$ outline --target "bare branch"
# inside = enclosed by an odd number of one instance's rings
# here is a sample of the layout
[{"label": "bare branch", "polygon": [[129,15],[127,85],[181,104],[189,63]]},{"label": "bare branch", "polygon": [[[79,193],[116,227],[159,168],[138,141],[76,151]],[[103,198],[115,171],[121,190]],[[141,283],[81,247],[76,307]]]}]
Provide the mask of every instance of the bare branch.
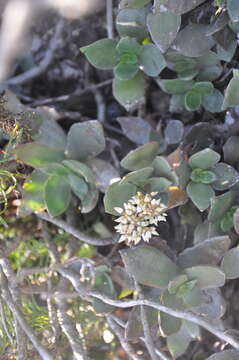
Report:
[{"label": "bare branch", "polygon": [[[57,315],[57,310],[55,302],[51,301],[54,299],[48,298],[47,299],[47,305],[49,317],[54,336],[54,341],[53,339],[54,343],[58,337],[59,339],[61,332],[61,330]],[[52,290],[52,283],[50,279],[49,279],[47,283],[48,287],[48,292],[51,292]]]},{"label": "bare branch", "polygon": [[140,359],[135,352],[133,348],[128,342],[125,338],[123,333],[121,329],[110,315],[106,315],[106,318],[108,323],[110,327],[118,338],[122,347],[125,351],[130,359],[135,360],[140,360]]},{"label": "bare branch", "polygon": [[[9,286],[10,291],[14,301],[21,310],[22,306],[22,305],[20,292],[18,288],[18,284],[17,279],[14,272],[13,271],[10,264],[6,258],[2,258],[1,260],[0,258],[0,263],[6,276],[8,280]],[[19,360],[26,360],[27,356],[27,338],[23,330],[19,324],[17,320],[17,318],[14,312],[13,313],[13,314],[15,321],[16,338],[17,342],[17,347]]]},{"label": "bare branch", "polygon": [[7,323],[5,316],[5,312],[3,306],[2,300],[0,298],[0,312],[1,320],[3,327],[4,331],[5,331],[10,343],[12,344],[14,343],[14,339],[13,339],[11,334],[10,334]]},{"label": "bare branch", "polygon": [[[147,349],[149,353],[152,360],[158,360],[158,357],[155,351],[155,348],[154,343],[152,339],[151,333],[148,321],[147,314],[145,306],[141,305],[140,307],[141,315],[141,319],[144,333],[145,343]],[[143,295],[140,287],[136,280],[134,278],[135,286],[139,296],[139,299],[143,300]]]},{"label": "bare branch", "polygon": [[113,17],[113,1],[111,0],[106,0],[106,16],[107,28],[107,32],[108,38],[112,39],[114,38],[114,34]]},{"label": "bare branch", "polygon": [[96,238],[90,237],[83,233],[77,229],[69,225],[64,221],[60,219],[51,217],[46,213],[37,213],[36,215],[41,219],[42,219],[51,223],[59,227],[76,238],[88,244],[99,246],[104,246],[115,243],[115,240],[112,238]]},{"label": "bare branch", "polygon": [[[63,331],[68,339],[73,352],[74,358],[76,360],[89,360],[89,359],[84,348],[83,347],[80,335],[77,330],[67,313],[68,307],[67,302],[62,298],[56,298],[56,302],[58,306],[58,319]],[[59,291],[65,291],[68,283],[68,281],[64,278],[60,280],[59,287]]]},{"label": "bare branch", "polygon": [[68,101],[70,98],[75,97],[79,97],[89,92],[93,92],[93,91],[101,88],[111,84],[113,80],[114,79],[109,79],[107,80],[102,82],[98,84],[96,84],[90,85],[85,88],[81,90],[77,90],[74,92],[70,94],[60,96],[47,99],[39,100],[34,101],[36,102],[31,103],[31,106],[36,107],[34,106],[39,106],[52,104],[60,102]]},{"label": "bare branch", "polygon": [[[158,356],[161,360],[170,360],[164,353],[159,350],[160,349],[155,348],[155,351]],[[126,323],[124,323],[121,319],[114,315],[111,315],[111,319],[112,317],[114,321],[115,319],[115,322],[121,326],[121,327],[126,328]],[[140,337],[140,338],[145,344],[145,339],[144,337]]]},{"label": "bare branch", "polygon": [[239,348],[239,341],[235,339],[228,334],[220,330],[216,327],[212,325],[202,317],[201,317],[190,312],[185,312],[167,307],[161,304],[147,299],[123,301],[119,300],[113,300],[102,294],[97,292],[86,292],[82,287],[79,280],[79,276],[76,275],[78,274],[68,270],[66,273],[64,268],[64,270],[60,270],[61,274],[70,280],[76,291],[82,296],[82,295],[86,298],[92,297],[99,299],[104,302],[110,305],[120,308],[128,308],[143,305],[151,307],[168,314],[174,317],[184,319],[192,322],[202,327],[223,341],[229,344],[234,348],[238,350]]},{"label": "bare branch", "polygon": [[51,40],[45,55],[44,59],[36,66],[25,72],[10,79],[6,81],[7,85],[22,85],[39,76],[45,72],[51,64],[54,58],[55,52],[57,49],[59,45],[59,41],[62,35],[64,27],[64,20],[60,20],[57,24],[56,27],[55,32]]},{"label": "bare branch", "polygon": [[24,331],[31,342],[39,354],[42,360],[53,360],[53,358],[50,354],[39,342],[36,336],[35,335],[33,330],[25,320],[23,315],[21,311],[14,301],[10,292],[8,288],[7,278],[5,275],[1,265],[0,269],[2,294],[3,298],[8,305],[12,312],[16,318],[19,324]]},{"label": "bare branch", "polygon": [[95,89],[93,92],[95,100],[97,107],[97,119],[102,123],[106,122],[105,121],[106,115],[106,106],[103,95],[102,94],[99,89]]}]

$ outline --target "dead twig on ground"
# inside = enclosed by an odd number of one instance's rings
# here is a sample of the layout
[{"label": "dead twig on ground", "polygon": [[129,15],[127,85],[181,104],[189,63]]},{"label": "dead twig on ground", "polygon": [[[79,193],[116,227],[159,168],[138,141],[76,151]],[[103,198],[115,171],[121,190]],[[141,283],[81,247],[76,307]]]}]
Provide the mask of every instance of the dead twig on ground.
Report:
[{"label": "dead twig on ground", "polygon": [[64,102],[67,101],[73,97],[79,97],[89,92],[93,92],[93,91],[109,85],[112,83],[113,79],[109,79],[97,84],[90,85],[80,90],[79,89],[75,91],[72,93],[56,97],[49,98],[47,99],[37,100],[31,103],[30,105],[33,107],[39,106],[48,105],[60,102]]},{"label": "dead twig on ground", "polygon": [[49,44],[48,48],[42,61],[36,66],[21,74],[9,79],[5,82],[8,85],[22,85],[26,83],[43,74],[49,67],[52,63],[54,59],[55,53],[59,45],[60,39],[61,39],[64,28],[65,21],[62,19],[57,23],[56,28],[54,34]]}]

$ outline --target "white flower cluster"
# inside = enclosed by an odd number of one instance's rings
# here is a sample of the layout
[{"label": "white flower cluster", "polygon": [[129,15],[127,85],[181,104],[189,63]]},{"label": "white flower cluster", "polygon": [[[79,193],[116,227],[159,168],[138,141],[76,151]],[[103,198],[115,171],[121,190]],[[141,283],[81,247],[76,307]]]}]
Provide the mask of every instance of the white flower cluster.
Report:
[{"label": "white flower cluster", "polygon": [[119,223],[115,228],[121,235],[119,242],[126,241],[130,244],[131,243],[137,244],[143,239],[146,243],[151,239],[152,235],[158,235],[157,231],[155,226],[161,221],[166,221],[166,216],[167,214],[163,212],[167,207],[163,204],[162,204],[160,199],[153,198],[159,193],[153,192],[150,194],[145,194],[138,192],[135,196],[131,198],[128,202],[123,205],[123,208],[116,207],[115,209],[121,216],[114,221]]}]

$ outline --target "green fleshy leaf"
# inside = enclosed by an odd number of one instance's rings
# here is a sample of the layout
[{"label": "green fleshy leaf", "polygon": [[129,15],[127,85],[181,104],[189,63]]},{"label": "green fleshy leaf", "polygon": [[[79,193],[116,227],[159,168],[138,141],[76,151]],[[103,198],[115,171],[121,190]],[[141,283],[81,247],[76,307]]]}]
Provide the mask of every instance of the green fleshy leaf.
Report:
[{"label": "green fleshy leaf", "polygon": [[193,81],[178,79],[170,79],[168,80],[157,80],[158,85],[162,88],[162,90],[169,94],[181,94],[191,90],[193,86]]},{"label": "green fleshy leaf", "polygon": [[136,63],[132,63],[120,62],[114,69],[114,75],[120,80],[131,80],[136,75],[139,70],[139,65]]},{"label": "green fleshy leaf", "polygon": [[172,43],[176,37],[181,25],[181,16],[176,15],[170,11],[165,11],[163,12],[154,14],[152,13],[148,14],[147,19],[147,25],[152,39],[154,43],[158,46],[162,53],[165,53]]},{"label": "green fleshy leaf", "polygon": [[137,170],[151,165],[156,156],[158,152],[159,144],[156,142],[150,142],[137,148],[137,149],[130,152],[121,160],[121,166],[129,170]]},{"label": "green fleshy leaf", "polygon": [[59,163],[52,163],[42,167],[41,166],[41,171],[48,175],[65,175],[67,176],[70,172],[70,170],[66,167]]},{"label": "green fleshy leaf", "polygon": [[234,206],[228,210],[222,219],[220,223],[221,228],[223,232],[227,233],[231,231],[234,225],[234,214],[235,212],[238,208],[238,206]]},{"label": "green fleshy leaf", "polygon": [[213,92],[214,88],[212,83],[210,82],[205,81],[203,82],[198,82],[194,84],[193,89],[194,90],[198,92],[202,95],[211,95]]},{"label": "green fleshy leaf", "polygon": [[137,105],[139,102],[143,100],[144,96],[145,87],[145,83],[143,74],[139,71],[132,79],[128,80],[121,80],[117,78],[114,79],[113,84],[113,93],[117,101],[128,110],[133,107]]},{"label": "green fleshy leaf", "polygon": [[128,37],[125,37],[121,38],[117,45],[116,49],[119,54],[121,55],[126,53],[137,55],[137,56],[141,54],[143,47],[137,42],[135,38]]},{"label": "green fleshy leaf", "polygon": [[129,199],[135,195],[137,190],[136,186],[131,184],[121,184],[118,182],[114,182],[116,183],[111,184],[106,191],[104,199],[104,203],[105,209],[106,212],[114,215],[119,216],[119,214],[115,209],[116,207],[123,208],[124,203],[127,203]]},{"label": "green fleshy leaf", "polygon": [[167,288],[169,281],[173,279],[177,275],[180,273],[180,269],[168,257],[157,249],[152,247],[146,246],[141,246],[120,251],[121,256],[128,272],[135,277],[138,282],[142,284],[158,288]]},{"label": "green fleshy leaf", "polygon": [[224,99],[223,95],[221,93],[218,89],[214,89],[213,93],[211,95],[207,95],[202,97],[202,104],[205,109],[210,112],[213,113],[221,112]]},{"label": "green fleshy leaf", "polygon": [[235,22],[239,21],[239,2],[236,0],[227,0],[227,9],[230,17],[233,22]]},{"label": "green fleshy leaf", "polygon": [[239,248],[237,245],[237,247],[230,249],[224,257],[222,261],[221,267],[223,272],[225,273],[227,279],[234,279],[239,277]]},{"label": "green fleshy leaf", "polygon": [[206,265],[197,265],[199,266],[194,266],[190,268],[185,269],[185,271],[188,277],[193,280],[197,280],[197,285],[202,289],[207,289],[219,287],[223,286],[225,283],[225,275],[218,267]]},{"label": "green fleshy leaf", "polygon": [[72,190],[76,196],[82,200],[84,200],[85,197],[88,191],[88,187],[85,181],[79,177],[75,175],[71,174],[72,175],[68,175],[69,180],[71,187]]},{"label": "green fleshy leaf", "polygon": [[192,57],[198,57],[203,56],[207,52],[214,46],[215,42],[211,36],[207,36],[208,29],[208,25],[198,24],[189,24],[182,29],[178,34],[174,44],[175,49],[180,53],[185,56]]},{"label": "green fleshy leaf", "polygon": [[223,147],[223,151],[224,157],[225,162],[231,165],[235,166],[239,160],[239,136],[233,136],[229,137]]},{"label": "green fleshy leaf", "polygon": [[222,218],[231,207],[233,203],[235,196],[233,192],[229,191],[227,192],[211,199],[211,204],[208,216],[208,220],[215,223],[215,222],[222,219]]},{"label": "green fleshy leaf", "polygon": [[[181,327],[182,323],[182,319],[177,319],[166,313],[160,312],[159,315],[159,320],[160,332],[162,336],[167,337],[179,331]],[[173,295],[171,294],[166,290],[163,294],[161,300],[162,304],[168,307],[175,309],[183,309],[183,305],[182,301],[178,299]]]},{"label": "green fleshy leaf", "polygon": [[82,213],[88,213],[92,211],[96,206],[98,201],[99,196],[99,192],[97,188],[93,185],[90,184],[89,186],[89,190],[86,195],[81,201],[81,205],[80,209]]},{"label": "green fleshy leaf", "polygon": [[107,161],[97,158],[92,158],[88,160],[87,159],[87,163],[93,171],[94,178],[96,178],[96,180],[92,183],[95,183],[97,187],[101,192],[105,192],[108,187],[110,184],[111,180],[115,178],[119,178],[119,173],[114,166],[109,163],[109,161]]},{"label": "green fleshy leaf", "polygon": [[202,97],[200,93],[194,90],[190,90],[192,91],[187,92],[185,96],[184,101],[185,106],[188,111],[194,111],[199,109],[201,105]]},{"label": "green fleshy leaf", "polygon": [[129,37],[134,38],[138,41],[140,42],[144,40],[148,35],[148,32],[146,26],[146,15],[148,11],[146,8],[134,9],[128,8],[130,9],[122,9],[119,13],[116,19],[116,27],[120,37]]},{"label": "green fleshy leaf", "polygon": [[48,180],[45,187],[45,201],[47,208],[47,209],[51,216],[57,216],[61,214],[66,211],[70,203],[71,197],[71,189],[70,185],[63,176],[51,176]]},{"label": "green fleshy leaf", "polygon": [[152,164],[152,166],[154,169],[154,176],[157,177],[163,177],[167,179],[173,183],[176,186],[178,181],[177,176],[167,160],[162,156],[157,156],[154,160]]},{"label": "green fleshy leaf", "polygon": [[204,0],[189,0],[191,1],[185,0],[176,0],[178,1],[172,0],[167,0],[166,4],[166,8],[167,7],[176,14],[180,15],[188,12],[200,5],[200,4],[204,2]]},{"label": "green fleshy leaf", "polygon": [[118,57],[116,49],[117,41],[118,40],[108,39],[101,39],[87,46],[79,48],[84,53],[87,58],[88,61],[97,68],[102,69],[111,69],[116,65],[118,61]]},{"label": "green fleshy leaf", "polygon": [[[144,334],[143,327],[141,319],[141,311],[139,306],[135,306],[131,311],[129,314],[128,320],[126,325],[125,334],[125,335],[129,341],[137,339],[140,337],[144,336]],[[145,309],[147,314],[147,318],[150,326],[150,328],[155,327],[157,327],[158,319],[158,311],[155,309],[146,306]]]},{"label": "green fleshy leaf", "polygon": [[152,44],[148,44],[143,46],[143,50],[141,55],[140,56],[140,63],[142,71],[148,75],[153,77],[158,76],[161,72],[166,66],[166,63],[164,58],[160,51],[157,47]]},{"label": "green fleshy leaf", "polygon": [[152,177],[154,178],[150,178],[145,184],[150,186],[150,192],[161,192],[166,191],[166,190],[172,183],[167,178],[161,177]]},{"label": "green fleshy leaf", "polygon": [[217,178],[217,179],[213,184],[213,189],[221,191],[226,190],[230,188],[234,185],[239,181],[239,174],[234,168],[227,164],[220,162],[213,167],[212,170],[215,174]]},{"label": "green fleshy leaf", "polygon": [[188,279],[187,275],[183,274],[176,276],[173,280],[169,282],[168,286],[168,290],[169,294],[173,294],[174,295],[176,294],[179,287],[188,280]]},{"label": "green fleshy leaf", "polygon": [[239,105],[239,70],[235,70],[234,68],[233,73],[233,77],[230,81],[226,89],[225,93],[224,100],[222,108],[224,110],[228,108],[228,107],[237,106]]},{"label": "green fleshy leaf", "polygon": [[94,157],[100,153],[105,149],[105,139],[104,135],[103,128],[99,121],[95,120],[91,120],[81,123],[76,123],[72,125],[68,133],[67,138],[67,144],[65,154],[68,159],[79,160],[85,160],[89,157]]},{"label": "green fleshy leaf", "polygon": [[187,248],[179,254],[178,259],[178,263],[180,267],[185,268],[194,266],[199,265],[216,265],[220,262],[222,258],[227,252],[230,246],[231,242],[229,237],[224,235],[225,236],[218,236],[206,239],[192,247]]},{"label": "green fleshy leaf", "polygon": [[86,182],[95,184],[96,180],[95,175],[91,169],[85,164],[79,161],[75,160],[64,160],[62,163],[73,172],[77,175],[84,178]]},{"label": "green fleshy leaf", "polygon": [[39,170],[34,170],[31,175],[31,177],[24,182],[23,189],[23,205],[24,205],[30,208],[35,211],[43,211],[46,207],[45,201],[44,198],[44,191],[46,183],[48,179],[48,175]]},{"label": "green fleshy leaf", "polygon": [[17,146],[14,150],[14,152],[19,160],[21,160],[27,164],[33,167],[37,168],[42,167],[49,164],[54,163],[60,162],[64,159],[64,155],[63,151],[55,149],[43,144],[32,142],[34,143],[29,143]]},{"label": "green fleshy leaf", "polygon": [[199,168],[197,168],[193,170],[190,177],[192,181],[199,183],[210,184],[214,182],[217,178],[215,174],[211,171],[207,170],[203,170]]},{"label": "green fleshy leaf", "polygon": [[190,182],[187,187],[187,193],[189,197],[195,205],[200,211],[203,211],[207,209],[210,205],[210,201],[215,195],[215,194],[211,186],[206,184]]},{"label": "green fleshy leaf", "polygon": [[191,341],[191,338],[185,326],[182,326],[178,332],[167,337],[167,346],[170,352],[174,359],[175,359],[181,355],[184,354],[188,347]]},{"label": "green fleshy leaf", "polygon": [[153,168],[151,167],[146,167],[129,173],[125,176],[124,176],[120,182],[120,184],[127,184],[127,183],[131,184],[138,185],[142,183],[152,174],[153,170]]},{"label": "green fleshy leaf", "polygon": [[186,295],[193,290],[197,283],[197,280],[190,280],[180,285],[177,291],[176,296],[178,298],[184,298],[185,294]]},{"label": "green fleshy leaf", "polygon": [[192,169],[198,168],[203,169],[209,169],[217,163],[220,159],[220,155],[216,152],[209,148],[207,148],[194,154],[189,158],[189,164]]},{"label": "green fleshy leaf", "polygon": [[184,132],[184,126],[182,122],[178,120],[169,120],[169,121],[165,129],[165,136],[167,144],[172,145],[180,143],[180,142],[182,139]]}]

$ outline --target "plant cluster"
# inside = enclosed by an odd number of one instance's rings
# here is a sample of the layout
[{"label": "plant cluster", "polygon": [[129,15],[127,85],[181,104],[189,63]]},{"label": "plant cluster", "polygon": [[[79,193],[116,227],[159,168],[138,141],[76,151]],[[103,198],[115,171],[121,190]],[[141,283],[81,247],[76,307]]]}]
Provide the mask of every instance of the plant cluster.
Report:
[{"label": "plant cluster", "polygon": [[[121,0],[120,5],[120,10],[116,19],[116,26],[120,39],[116,40],[104,38],[81,48],[90,63],[98,69],[114,69],[113,93],[116,99],[127,109],[132,108],[143,99],[146,85],[145,76],[154,77],[161,89],[172,96],[170,102],[179,109],[184,107],[189,111],[199,110],[201,106],[213,113],[221,112],[229,106],[239,105],[238,97],[235,93],[238,88],[238,70],[234,69],[233,78],[229,84],[223,96],[219,88],[215,87],[212,82],[220,78],[223,72],[223,64],[231,61],[236,51],[239,15],[239,8],[236,0],[230,0],[226,2],[214,1],[214,8],[205,11],[205,19],[200,17],[197,19],[197,10],[193,11],[198,6],[202,4],[205,0],[198,0],[190,2],[182,0],[176,2],[169,0],[154,0],[153,5],[150,0],[145,1],[137,0],[127,1]],[[183,16],[188,13],[186,23]],[[166,78],[170,73],[170,79]]]},{"label": "plant cluster", "polygon": [[[106,189],[104,200],[105,211],[116,216],[117,228],[121,235],[120,242],[124,241],[134,247],[120,251],[125,268],[110,269],[104,266],[95,267],[93,281],[88,282],[92,275],[86,277],[86,286],[99,291],[112,298],[129,296],[134,292],[133,279],[147,288],[145,296],[151,298],[151,294],[165,306],[199,315],[203,311],[205,319],[211,319],[215,311],[217,320],[224,315],[223,299],[220,289],[225,284],[226,280],[239,277],[238,264],[234,259],[238,257],[238,247],[230,247],[238,231],[238,198],[237,191],[239,180],[239,174],[233,166],[220,161],[220,155],[210,147],[199,151],[193,151],[190,156],[182,155],[180,148],[167,156],[160,155],[160,145],[158,141],[151,141],[141,145],[127,154],[120,162],[126,172],[122,178],[111,177],[111,183]],[[99,153],[104,150],[105,142],[102,126],[96,120],[75,124],[71,127],[61,149],[47,146],[41,143],[42,139],[38,138],[38,142],[34,142],[17,146],[14,151],[17,158],[36,168],[24,184],[23,205],[40,212],[46,209],[51,216],[56,216],[66,211],[74,197],[80,200],[79,210],[83,213],[91,210],[97,205],[99,179],[91,163]],[[194,244],[173,257],[156,247],[143,245],[135,246],[142,241],[153,241],[158,234],[158,222],[167,220],[165,213],[176,207],[180,208],[178,213],[183,221],[191,221],[196,224],[194,231]],[[184,353],[192,340],[200,338],[200,327],[196,324],[181,319],[160,311],[157,316],[152,316],[158,311],[148,308],[153,327],[159,326],[161,336],[165,337],[169,350],[175,358]],[[143,335],[142,325],[138,323],[138,313],[134,308],[126,326],[126,334],[129,339]],[[115,307],[94,298],[94,308],[97,313],[106,313],[114,311]],[[224,161],[233,148],[226,143],[224,147]],[[91,199],[86,209],[85,200],[88,193]],[[235,138],[232,146],[238,146],[238,138]],[[114,274],[120,271],[121,277]],[[97,197],[91,195],[97,191]]]}]

